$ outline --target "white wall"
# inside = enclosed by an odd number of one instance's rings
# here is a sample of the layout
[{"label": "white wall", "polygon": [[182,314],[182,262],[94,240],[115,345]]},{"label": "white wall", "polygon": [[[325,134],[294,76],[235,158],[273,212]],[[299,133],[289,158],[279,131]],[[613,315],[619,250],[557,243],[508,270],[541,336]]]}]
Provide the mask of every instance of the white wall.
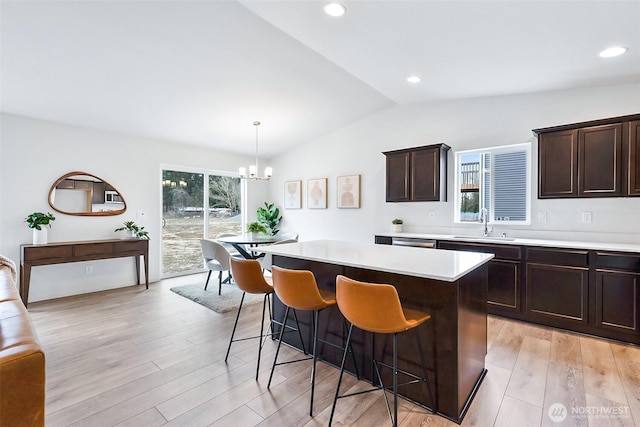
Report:
[{"label": "white wall", "polygon": [[[284,210],[283,231],[299,231],[301,240],[324,238],[343,239],[372,242],[374,233],[391,231],[391,219],[398,217],[405,220],[404,230],[408,232],[481,234],[481,225],[455,225],[453,221],[454,203],[454,151],[532,141],[533,172],[532,205],[532,224],[528,226],[496,226],[495,232],[521,237],[640,243],[640,228],[638,217],[640,198],[614,198],[562,200],[537,200],[537,144],[531,129],[631,114],[640,113],[640,84],[625,85],[577,90],[460,100],[427,104],[397,106],[378,113],[272,160],[276,173],[271,183],[272,198],[282,205],[285,181],[303,179],[303,208],[299,210]],[[382,151],[432,144],[443,141],[449,145],[448,202],[385,203],[385,159]],[[361,209],[336,209],[336,176],[362,174]],[[328,210],[306,209],[306,179],[329,177]],[[581,211],[592,211],[594,221],[587,225],[580,222]],[[547,211],[547,223],[537,222],[537,211]],[[434,212],[434,219],[429,218],[429,212]]]},{"label": "white wall", "polygon": [[[113,230],[126,220],[133,219],[150,231],[150,281],[157,281],[160,276],[161,173],[159,165],[164,164],[223,171],[237,171],[238,167],[251,163],[252,158],[214,151],[194,146],[188,146],[49,122],[2,113],[0,120],[0,253],[19,263],[19,244],[31,242],[32,234],[23,219],[33,211],[50,211],[57,217],[48,233],[50,242],[110,238],[116,237]],[[85,262],[33,268],[29,301],[34,301],[130,285],[136,280],[132,259],[116,259],[92,262],[93,274],[85,276]],[[70,171],[85,171],[106,180],[121,192],[127,202],[127,211],[123,215],[108,217],[84,217],[64,215],[52,210],[47,201],[49,188],[58,177]],[[255,218],[256,207],[262,204],[268,192],[267,183],[251,182],[247,185],[249,218]],[[138,216],[139,211],[145,213],[144,219]]]}]

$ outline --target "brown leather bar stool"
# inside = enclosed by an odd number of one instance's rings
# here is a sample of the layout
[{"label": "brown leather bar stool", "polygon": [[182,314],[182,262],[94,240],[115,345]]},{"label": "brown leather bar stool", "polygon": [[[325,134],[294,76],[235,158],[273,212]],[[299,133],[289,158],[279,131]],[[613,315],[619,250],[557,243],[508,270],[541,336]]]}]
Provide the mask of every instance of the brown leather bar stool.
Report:
[{"label": "brown leather bar stool", "polygon": [[[373,359],[374,368],[380,385],[370,389],[354,393],[339,395],[340,388],[343,375],[346,351],[343,355],[340,374],[329,422],[330,427],[338,399],[382,389],[388,412],[393,426],[397,426],[397,390],[399,386],[421,382],[426,383],[427,389],[432,406],[433,414],[437,412],[437,395],[435,399],[428,378],[426,364],[420,338],[417,327],[432,317],[428,314],[423,312],[402,307],[396,288],[391,285],[360,282],[338,274],[336,281],[336,296],[338,307],[346,319],[351,323],[346,344],[350,344],[352,332],[354,326],[364,331],[381,334],[393,334],[393,365],[389,366]],[[397,352],[397,334],[403,332],[414,329],[424,377],[420,377],[411,373],[398,369]],[[394,403],[393,416],[384,390],[389,389],[383,384],[378,365],[393,368],[393,387]],[[402,384],[398,384],[398,372],[412,379]]]},{"label": "brown leather bar stool", "polygon": [[[273,287],[265,280],[260,263],[256,260],[242,259],[231,257],[230,260],[232,275],[236,284],[243,292],[225,358],[225,362],[227,361],[232,343],[236,341],[258,338],[260,339],[258,350],[258,355],[256,373],[256,381],[258,377],[261,355],[261,350],[264,344],[263,338],[267,336],[272,336],[272,333],[264,334],[264,327],[265,311],[269,305],[269,309],[270,329],[272,317],[270,305],[270,296],[274,291]],[[234,339],[236,329],[246,293],[257,294],[264,294],[260,335],[246,338]]]},{"label": "brown leather bar stool", "polygon": [[[280,300],[286,307],[280,331],[278,344],[267,389],[270,387],[272,377],[276,366],[308,360],[313,360],[311,387],[310,407],[309,414],[313,417],[313,406],[315,383],[316,363],[319,357],[317,353],[318,331],[318,319],[320,311],[336,304],[335,293],[318,288],[315,277],[311,271],[303,270],[294,270],[273,266],[272,271],[273,286],[276,294]],[[312,311],[313,317],[312,333],[313,339],[312,356],[301,359],[278,363],[277,360],[288,315],[291,309],[295,314],[296,310]],[[329,345],[342,349],[342,347],[330,342],[322,341]],[[353,361],[357,371],[357,367],[354,357]]]}]

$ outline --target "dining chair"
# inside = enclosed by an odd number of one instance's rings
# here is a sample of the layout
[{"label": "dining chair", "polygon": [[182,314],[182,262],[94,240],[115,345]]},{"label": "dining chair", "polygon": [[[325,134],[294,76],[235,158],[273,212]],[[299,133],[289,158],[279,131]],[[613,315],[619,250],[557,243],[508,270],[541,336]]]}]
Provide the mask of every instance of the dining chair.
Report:
[{"label": "dining chair", "polygon": [[287,232],[289,233],[284,233],[279,236],[284,240],[293,240],[297,242],[298,240],[298,233],[292,232]]},{"label": "dining chair", "polygon": [[[264,253],[264,257],[257,258],[261,265],[263,270],[271,271],[272,265],[272,254],[270,253]],[[289,239],[287,240],[281,240],[273,243],[272,245],[276,245],[288,243],[293,243],[297,242],[297,240]]]},{"label": "dining chair", "polygon": [[224,242],[217,240],[223,237],[237,236],[237,234],[231,233],[220,233],[215,237],[216,241],[224,247],[226,248],[230,255],[231,256],[237,258],[244,258],[237,250],[232,244]]},{"label": "dining chair", "polygon": [[209,280],[213,271],[218,271],[219,287],[218,295],[221,295],[222,275],[223,271],[229,272],[229,279],[231,274],[230,261],[230,254],[222,245],[214,241],[206,239],[200,239],[202,254],[206,268],[209,270],[204,288],[204,290],[207,290]]}]

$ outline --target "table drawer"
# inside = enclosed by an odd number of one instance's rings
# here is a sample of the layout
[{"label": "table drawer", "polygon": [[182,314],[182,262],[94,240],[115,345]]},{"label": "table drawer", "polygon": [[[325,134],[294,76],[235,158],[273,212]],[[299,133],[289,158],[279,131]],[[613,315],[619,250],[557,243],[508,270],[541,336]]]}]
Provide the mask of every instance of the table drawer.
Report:
[{"label": "table drawer", "polygon": [[68,246],[53,246],[31,247],[24,247],[24,261],[30,261],[57,258],[67,258],[73,256],[72,247]]},{"label": "table drawer", "polygon": [[77,245],[73,245],[73,250],[74,256],[102,255],[106,254],[110,254],[114,253],[114,244],[110,242],[103,243],[96,243]]},{"label": "table drawer", "polygon": [[140,251],[144,251],[148,244],[148,240],[132,240],[119,242],[115,243],[117,253],[118,252]]}]

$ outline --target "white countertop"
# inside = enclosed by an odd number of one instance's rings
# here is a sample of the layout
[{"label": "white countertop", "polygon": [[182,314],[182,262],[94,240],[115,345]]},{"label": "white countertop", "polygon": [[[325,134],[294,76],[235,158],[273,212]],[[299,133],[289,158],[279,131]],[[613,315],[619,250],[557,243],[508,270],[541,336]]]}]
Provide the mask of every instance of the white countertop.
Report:
[{"label": "white countertop", "polygon": [[407,233],[382,232],[374,234],[377,236],[426,239],[479,243],[513,245],[576,249],[597,250],[640,253],[640,244],[630,244],[603,242],[573,241],[537,239],[513,238],[503,238],[494,236],[484,237],[480,235],[471,235],[467,236],[463,235],[437,234]]},{"label": "white countertop", "polygon": [[406,275],[450,282],[453,282],[493,258],[493,254],[453,251],[384,245],[379,245],[372,243],[363,243],[327,240],[317,240],[260,247],[261,251],[283,256],[327,263]]}]

